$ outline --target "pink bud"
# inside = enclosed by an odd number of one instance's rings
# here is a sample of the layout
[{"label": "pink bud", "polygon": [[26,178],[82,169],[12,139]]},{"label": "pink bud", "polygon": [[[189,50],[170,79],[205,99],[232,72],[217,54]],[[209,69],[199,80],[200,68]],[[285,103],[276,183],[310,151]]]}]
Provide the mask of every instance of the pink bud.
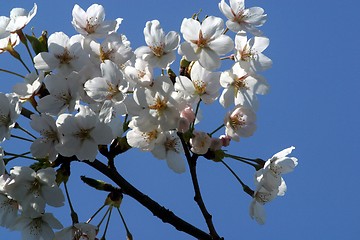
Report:
[{"label": "pink bud", "polygon": [[189,123],[193,122],[195,119],[195,114],[190,106],[187,106],[186,108],[181,111],[180,116],[182,118],[183,118],[187,119]]},{"label": "pink bud", "polygon": [[194,137],[190,139],[190,143],[192,146],[191,151],[197,154],[201,154],[199,155],[205,154],[208,150],[211,144],[211,139],[209,135],[207,133],[203,132],[193,132],[194,136]]},{"label": "pink bud", "polygon": [[218,138],[222,141],[222,146],[226,147],[230,145],[231,137],[227,135],[222,135]]},{"label": "pink bud", "polygon": [[185,118],[180,118],[178,124],[178,131],[184,133],[189,130],[190,124],[190,122]]},{"label": "pink bud", "polygon": [[223,143],[221,139],[217,138],[211,138],[211,142],[210,149],[214,151],[219,150],[220,150],[223,145]]}]

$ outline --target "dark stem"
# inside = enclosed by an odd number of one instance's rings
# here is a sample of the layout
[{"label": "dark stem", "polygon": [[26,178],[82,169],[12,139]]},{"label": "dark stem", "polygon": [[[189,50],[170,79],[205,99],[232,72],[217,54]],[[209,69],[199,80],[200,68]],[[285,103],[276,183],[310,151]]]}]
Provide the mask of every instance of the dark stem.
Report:
[{"label": "dark stem", "polygon": [[24,79],[26,77],[22,75],[15,72],[0,68],[0,71],[3,72],[4,72],[15,75],[16,76],[20,77]]},{"label": "dark stem", "polygon": [[71,213],[72,223],[74,224],[79,222],[78,220],[78,216],[73,207],[70,197],[67,186],[67,184],[68,183],[64,182],[64,185],[66,196],[68,200],[69,205]]},{"label": "dark stem", "polygon": [[223,239],[217,233],[215,229],[215,227],[212,221],[212,216],[208,211],[206,207],[202,197],[198,180],[197,175],[196,165],[199,155],[195,154],[191,155],[189,150],[182,136],[182,133],[178,133],[182,143],[188,163],[192,180],[194,190],[195,194],[194,199],[198,206],[205,220],[211,235],[212,239],[216,240]]},{"label": "dark stem", "polygon": [[251,196],[252,198],[254,194],[254,191],[249,187],[245,184],[244,183],[238,176],[231,168],[231,167],[222,160],[221,162],[231,173],[237,180],[241,185],[244,191],[245,192]]},{"label": "dark stem", "polygon": [[175,227],[177,230],[182,231],[198,239],[205,240],[213,240],[212,236],[206,233],[185,221],[177,216],[171,211],[160,205],[152,199],[146,195],[141,192],[120,175],[115,169],[110,168],[98,160],[92,162],[88,161],[83,161],[87,164],[100,172],[109,178],[120,187],[123,191],[123,193],[131,197],[137,201],[153,213],[156,217],[160,218],[163,222],[168,223]]}]

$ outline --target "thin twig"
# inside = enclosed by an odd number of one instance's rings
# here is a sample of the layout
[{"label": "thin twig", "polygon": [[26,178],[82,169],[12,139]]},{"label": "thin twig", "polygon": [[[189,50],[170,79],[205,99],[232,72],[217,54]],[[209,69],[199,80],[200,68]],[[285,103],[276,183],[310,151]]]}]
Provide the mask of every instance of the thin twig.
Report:
[{"label": "thin twig", "polygon": [[24,79],[26,77],[22,75],[12,71],[0,68],[0,71],[3,72],[7,73],[20,77]]},{"label": "thin twig", "polygon": [[195,201],[198,205],[201,212],[205,220],[209,230],[210,234],[214,240],[221,239],[217,232],[216,231],[215,227],[212,221],[212,216],[208,211],[206,207],[202,197],[198,180],[197,176],[196,165],[199,155],[195,154],[191,155],[189,150],[182,136],[182,133],[178,133],[182,143],[188,163],[190,170],[191,177],[195,194],[194,199]]}]

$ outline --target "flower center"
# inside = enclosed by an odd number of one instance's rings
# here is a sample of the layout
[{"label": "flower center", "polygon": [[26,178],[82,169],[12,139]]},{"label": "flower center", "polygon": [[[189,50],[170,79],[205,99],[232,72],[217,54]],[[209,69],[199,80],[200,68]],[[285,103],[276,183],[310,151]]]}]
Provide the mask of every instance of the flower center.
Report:
[{"label": "flower center", "polygon": [[241,51],[240,49],[241,60],[244,61],[248,62],[251,61],[252,57],[253,59],[254,52],[253,54],[250,48],[247,43]]},{"label": "flower center", "polygon": [[236,95],[238,91],[242,89],[248,89],[248,88],[246,84],[246,79],[248,76],[247,74],[243,76],[238,78],[234,79],[233,85],[235,89],[235,90]]},{"label": "flower center", "polygon": [[39,133],[42,133],[40,134],[46,138],[46,140],[54,141],[58,141],[58,136],[57,132],[49,130],[43,130]]},{"label": "flower center", "polygon": [[243,118],[243,115],[240,113],[238,113],[236,114],[232,116],[231,115],[229,121],[231,128],[232,128],[236,130],[244,126],[246,122],[245,121]]},{"label": "flower center", "polygon": [[243,23],[245,22],[245,18],[247,17],[246,13],[245,15],[243,10],[241,10],[237,13],[235,13],[232,9],[231,11],[233,15],[234,16],[233,21],[238,23],[239,24]]},{"label": "flower center", "polygon": [[90,139],[91,137],[91,135],[90,134],[93,128],[89,128],[91,129],[80,129],[80,131],[79,131],[74,135],[77,137],[81,140],[83,141],[87,139]]},{"label": "flower center", "polygon": [[199,37],[198,40],[192,40],[191,42],[195,44],[200,48],[202,48],[207,47],[208,39],[204,38],[203,35],[202,31],[200,29],[199,33]]},{"label": "flower center", "polygon": [[156,129],[150,132],[143,133],[143,136],[146,140],[146,142],[150,142],[156,139],[158,135],[158,131]]},{"label": "flower center", "polygon": [[42,230],[41,227],[43,223],[42,218],[40,217],[36,218],[34,218],[31,223],[30,228],[30,234],[35,236],[39,234],[41,231]]},{"label": "flower center", "polygon": [[149,109],[155,110],[159,113],[163,112],[167,107],[167,101],[165,99],[161,99],[160,95],[159,97],[158,95],[157,97],[154,104],[149,106]]},{"label": "flower center", "polygon": [[109,49],[108,51],[104,50],[101,46],[100,48],[100,59],[103,63],[106,59],[107,60],[111,59],[111,55],[112,55],[114,51],[113,49]]},{"label": "flower center", "polygon": [[198,95],[203,95],[206,91],[206,83],[204,81],[200,80],[193,80],[193,83],[195,90]]},{"label": "flower center", "polygon": [[93,18],[95,17],[91,17],[86,21],[86,23],[87,21],[86,26],[84,30],[89,34],[90,34],[94,33],[97,28],[99,24],[97,23],[98,21],[97,17]]},{"label": "flower center", "polygon": [[9,126],[11,121],[11,119],[9,115],[0,115],[0,125]]},{"label": "flower center", "polygon": [[164,54],[164,44],[162,43],[158,46],[150,46],[150,48],[154,54],[155,56],[160,57]]},{"label": "flower center", "polygon": [[254,197],[255,197],[256,200],[260,203],[264,204],[269,201],[271,200],[271,193],[261,192],[257,192]]},{"label": "flower center", "polygon": [[175,139],[167,139],[165,143],[165,148],[168,152],[170,150],[175,152],[178,153],[179,153],[178,147],[178,143],[177,139],[173,138]]},{"label": "flower center", "polygon": [[73,58],[70,54],[70,52],[66,49],[68,48],[65,48],[63,54],[55,56],[57,57],[55,58],[58,58],[60,62],[60,64],[69,64],[70,62]]}]

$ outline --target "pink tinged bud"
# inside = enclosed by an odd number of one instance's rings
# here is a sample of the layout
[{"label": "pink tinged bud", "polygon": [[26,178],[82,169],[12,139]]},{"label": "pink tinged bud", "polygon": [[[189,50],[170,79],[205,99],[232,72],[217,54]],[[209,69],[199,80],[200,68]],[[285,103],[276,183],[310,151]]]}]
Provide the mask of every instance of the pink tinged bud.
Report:
[{"label": "pink tinged bud", "polygon": [[187,119],[189,123],[193,122],[195,119],[195,114],[190,106],[187,107],[181,111],[180,116],[182,118],[183,118]]},{"label": "pink tinged bud", "polygon": [[179,121],[178,127],[178,131],[184,133],[188,131],[190,127],[190,122],[185,118],[180,118]]},{"label": "pink tinged bud", "polygon": [[190,139],[190,143],[192,146],[191,151],[197,154],[203,155],[204,154],[207,152],[211,144],[211,139],[209,135],[207,133],[203,132],[194,132],[194,137]]},{"label": "pink tinged bud", "polygon": [[212,151],[216,151],[221,149],[223,145],[222,140],[218,138],[211,138],[211,143],[210,148]]},{"label": "pink tinged bud", "polygon": [[218,138],[221,140],[222,144],[222,146],[226,147],[230,145],[231,137],[227,135],[222,135]]}]

